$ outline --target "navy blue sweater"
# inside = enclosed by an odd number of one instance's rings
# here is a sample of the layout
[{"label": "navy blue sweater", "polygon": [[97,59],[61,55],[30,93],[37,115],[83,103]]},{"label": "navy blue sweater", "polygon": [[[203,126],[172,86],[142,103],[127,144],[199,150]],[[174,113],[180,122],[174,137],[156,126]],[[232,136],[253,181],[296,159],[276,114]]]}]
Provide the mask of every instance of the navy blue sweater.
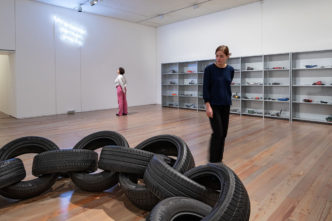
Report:
[{"label": "navy blue sweater", "polygon": [[232,103],[231,96],[232,98],[231,90],[231,86],[230,86],[234,76],[234,68],[228,64],[225,68],[218,68],[214,63],[209,65],[205,69],[204,73],[203,90],[203,98],[205,102],[210,102],[211,105],[231,105]]}]

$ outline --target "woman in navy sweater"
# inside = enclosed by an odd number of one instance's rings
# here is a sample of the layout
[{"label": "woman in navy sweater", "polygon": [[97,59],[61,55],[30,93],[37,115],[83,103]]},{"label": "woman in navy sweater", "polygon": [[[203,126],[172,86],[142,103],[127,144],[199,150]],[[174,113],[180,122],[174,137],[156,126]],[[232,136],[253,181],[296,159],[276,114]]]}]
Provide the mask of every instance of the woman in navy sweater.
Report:
[{"label": "woman in navy sweater", "polygon": [[206,113],[209,118],[211,126],[213,132],[211,135],[209,153],[209,162],[221,162],[223,159],[224,145],[227,134],[229,119],[230,106],[232,103],[231,96],[231,83],[233,79],[234,75],[234,68],[226,63],[230,55],[228,47],[224,45],[217,47],[215,52],[216,58],[215,63],[211,64],[206,67],[204,71],[203,94],[203,98],[205,102],[206,108]]}]

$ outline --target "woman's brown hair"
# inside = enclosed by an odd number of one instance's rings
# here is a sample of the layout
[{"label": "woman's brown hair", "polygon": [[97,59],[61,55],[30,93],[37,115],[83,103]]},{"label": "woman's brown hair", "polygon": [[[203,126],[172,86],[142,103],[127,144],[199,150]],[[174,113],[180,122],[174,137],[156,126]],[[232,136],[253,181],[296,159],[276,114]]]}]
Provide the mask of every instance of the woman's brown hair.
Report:
[{"label": "woman's brown hair", "polygon": [[229,50],[228,46],[224,45],[220,45],[222,46],[218,46],[215,52],[215,55],[218,51],[222,51],[226,56],[230,56],[232,54],[228,52],[230,51]]},{"label": "woman's brown hair", "polygon": [[119,68],[119,72],[122,76],[125,72],[124,68],[120,67]]}]

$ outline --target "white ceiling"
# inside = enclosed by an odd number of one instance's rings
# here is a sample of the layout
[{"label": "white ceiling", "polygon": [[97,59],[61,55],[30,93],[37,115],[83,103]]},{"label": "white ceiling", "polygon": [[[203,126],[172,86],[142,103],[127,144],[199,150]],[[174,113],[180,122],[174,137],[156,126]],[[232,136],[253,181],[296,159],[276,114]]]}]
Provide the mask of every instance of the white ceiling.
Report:
[{"label": "white ceiling", "polygon": [[223,10],[255,2],[261,1],[263,0],[102,0],[97,4],[93,6],[90,6],[89,0],[33,0],[40,2],[70,9],[77,11],[78,6],[82,4],[83,12],[106,16],[146,25],[156,27],[192,18],[217,12]]}]

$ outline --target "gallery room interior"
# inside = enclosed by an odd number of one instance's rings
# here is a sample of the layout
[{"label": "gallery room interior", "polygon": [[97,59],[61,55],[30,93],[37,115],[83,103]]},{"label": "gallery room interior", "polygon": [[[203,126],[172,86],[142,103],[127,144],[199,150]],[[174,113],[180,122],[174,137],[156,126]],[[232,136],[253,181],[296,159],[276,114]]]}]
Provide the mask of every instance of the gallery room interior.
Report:
[{"label": "gallery room interior", "polygon": [[205,220],[216,221],[332,221],[332,0],[326,0],[111,0],[0,0],[0,220],[43,220],[188,221]]}]

